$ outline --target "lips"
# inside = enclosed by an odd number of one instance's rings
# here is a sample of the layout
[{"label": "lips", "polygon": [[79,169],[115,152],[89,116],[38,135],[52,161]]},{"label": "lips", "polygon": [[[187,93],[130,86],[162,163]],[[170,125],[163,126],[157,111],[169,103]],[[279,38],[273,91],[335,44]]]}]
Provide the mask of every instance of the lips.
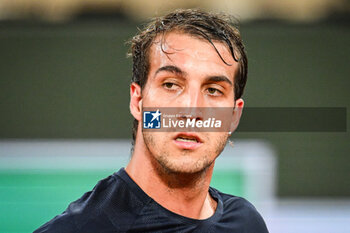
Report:
[{"label": "lips", "polygon": [[175,145],[176,145],[181,149],[193,150],[199,147],[203,143],[201,139],[197,134],[191,133],[180,133],[175,136],[174,141]]}]

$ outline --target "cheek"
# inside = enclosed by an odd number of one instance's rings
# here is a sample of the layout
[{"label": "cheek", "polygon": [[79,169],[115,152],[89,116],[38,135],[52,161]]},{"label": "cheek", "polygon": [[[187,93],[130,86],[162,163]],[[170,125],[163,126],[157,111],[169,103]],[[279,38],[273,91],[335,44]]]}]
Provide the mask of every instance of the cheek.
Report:
[{"label": "cheek", "polygon": [[228,138],[228,134],[225,132],[211,132],[207,137],[208,147],[210,147],[206,149],[212,151],[214,157],[215,154],[216,156],[220,154],[224,148],[226,144]]},{"label": "cheek", "polygon": [[[157,150],[161,147],[166,146],[168,138],[166,133],[164,132],[143,132],[143,135],[145,143],[146,143],[150,150]],[[153,148],[150,148],[151,147]]]},{"label": "cheek", "polygon": [[144,89],[142,93],[142,102],[143,106],[150,107],[154,105],[155,100],[157,100],[157,97],[156,90],[153,84],[148,83],[146,87]]}]

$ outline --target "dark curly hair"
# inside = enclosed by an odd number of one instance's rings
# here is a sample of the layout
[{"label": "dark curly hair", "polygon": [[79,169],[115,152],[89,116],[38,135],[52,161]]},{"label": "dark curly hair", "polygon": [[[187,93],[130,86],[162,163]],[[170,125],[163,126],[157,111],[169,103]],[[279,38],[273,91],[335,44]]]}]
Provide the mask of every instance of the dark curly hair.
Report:
[{"label": "dark curly hair", "polygon": [[[234,78],[234,89],[235,99],[241,98],[247,79],[248,62],[244,46],[238,28],[234,22],[236,21],[232,17],[222,14],[217,14],[205,12],[197,9],[185,9],[183,10],[176,10],[162,17],[155,18],[128,42],[131,44],[128,56],[132,57],[133,65],[133,73],[131,82],[137,83],[143,89],[147,81],[150,64],[149,59],[149,51],[155,38],[159,35],[174,31],[178,31],[208,41],[214,48],[222,60],[225,64],[230,66],[233,64],[228,64],[222,57],[216,48],[213,41],[222,43],[226,45],[230,51],[235,61],[239,63],[239,68]],[[132,146],[135,143],[138,121],[134,118],[133,127],[133,141]]]}]

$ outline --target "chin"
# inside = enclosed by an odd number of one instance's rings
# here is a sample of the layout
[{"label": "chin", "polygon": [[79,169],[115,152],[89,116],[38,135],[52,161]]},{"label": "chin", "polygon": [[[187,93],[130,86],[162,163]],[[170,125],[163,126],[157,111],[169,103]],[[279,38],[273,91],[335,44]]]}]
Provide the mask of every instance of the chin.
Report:
[{"label": "chin", "polygon": [[193,174],[205,172],[213,163],[222,150],[225,144],[225,138],[219,138],[216,143],[209,145],[205,145],[199,148],[192,150],[180,149],[172,143],[172,139],[165,137],[160,137],[159,135],[150,133],[143,133],[144,142],[151,159],[151,161],[156,168],[163,172],[170,174]]},{"label": "chin", "polygon": [[166,154],[163,154],[163,156],[159,156],[155,155],[154,157],[158,164],[161,169],[167,173],[172,174],[192,174],[201,173],[207,170],[207,168],[211,166],[213,164],[214,160],[214,159],[210,160],[207,155],[200,158],[196,158],[191,156],[192,155],[179,155],[182,157],[178,158],[171,158],[171,156],[167,156]]}]

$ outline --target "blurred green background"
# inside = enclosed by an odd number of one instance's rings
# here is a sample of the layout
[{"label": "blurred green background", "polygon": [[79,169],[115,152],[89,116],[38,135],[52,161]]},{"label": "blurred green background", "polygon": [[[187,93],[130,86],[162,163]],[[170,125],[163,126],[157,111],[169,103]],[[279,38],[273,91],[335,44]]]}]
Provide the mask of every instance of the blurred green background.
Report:
[{"label": "blurred green background", "polygon": [[[131,116],[128,109],[131,60],[126,58],[127,47],[124,43],[135,34],[140,23],[124,18],[85,18],[67,23],[51,24],[40,22],[0,22],[0,139],[100,139],[131,138]],[[350,73],[349,58],[350,24],[342,21],[326,21],[315,23],[291,23],[267,20],[242,23],[240,27],[249,57],[249,76],[244,98],[247,107],[344,107],[349,108],[350,102]],[[278,158],[278,185],[277,196],[282,197],[345,197],[350,195],[350,136],[348,132],[316,133],[307,132],[257,133],[239,132],[233,135],[233,140],[257,138],[266,140],[276,147]]]}]

